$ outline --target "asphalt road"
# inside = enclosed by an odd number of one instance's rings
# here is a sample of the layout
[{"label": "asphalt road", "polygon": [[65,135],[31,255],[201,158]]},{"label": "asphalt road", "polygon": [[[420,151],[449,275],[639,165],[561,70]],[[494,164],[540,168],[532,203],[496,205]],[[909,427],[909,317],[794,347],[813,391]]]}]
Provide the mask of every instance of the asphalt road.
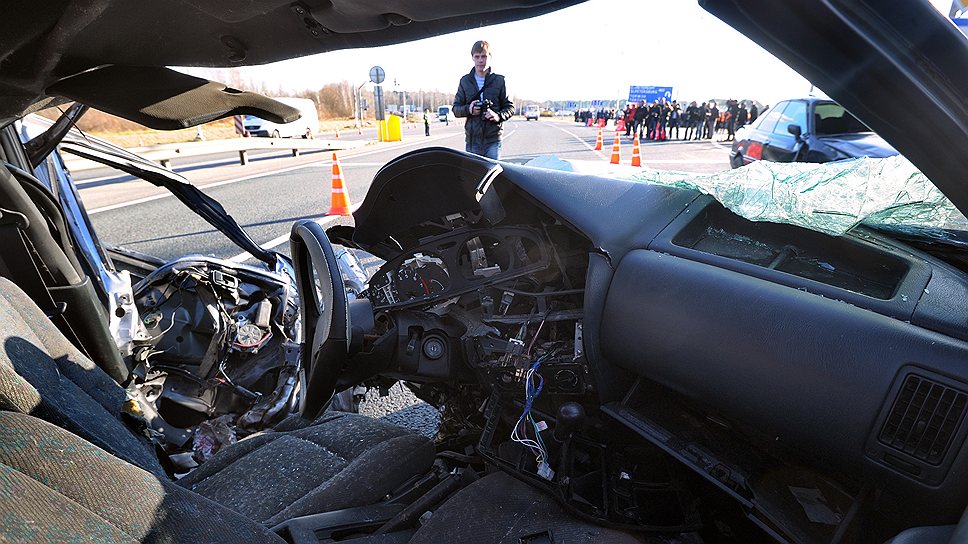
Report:
[{"label": "asphalt road", "polygon": [[[331,152],[318,152],[292,157],[287,153],[266,152],[253,155],[249,165],[239,165],[235,154],[180,159],[173,163],[173,168],[222,204],[258,243],[284,252],[289,230],[293,222],[302,219],[316,219],[327,224],[352,224],[352,217],[324,217],[330,206]],[[98,235],[106,242],[167,259],[194,253],[246,261],[248,256],[164,191],[138,180],[103,169],[87,171],[75,178]],[[524,121],[516,119],[505,124],[502,159],[520,159],[549,154],[561,158],[607,162],[610,157],[613,133],[607,129],[603,151],[593,151],[597,130],[561,120]],[[456,122],[449,125],[433,122],[431,137],[424,137],[422,125],[406,126],[403,142],[376,143],[338,154],[351,202],[357,204],[362,201],[373,177],[382,165],[403,153],[428,146],[440,146],[463,149],[463,129]],[[705,142],[642,142],[642,160],[646,167],[702,173],[710,173],[728,168],[727,149],[721,144]],[[631,142],[623,138],[621,143],[623,163],[631,158]]]}]

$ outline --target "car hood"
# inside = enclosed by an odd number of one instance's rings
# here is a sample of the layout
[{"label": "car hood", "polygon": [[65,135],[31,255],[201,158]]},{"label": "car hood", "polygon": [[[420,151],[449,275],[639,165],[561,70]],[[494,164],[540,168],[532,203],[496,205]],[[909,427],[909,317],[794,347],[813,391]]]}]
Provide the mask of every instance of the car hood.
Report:
[{"label": "car hood", "polygon": [[887,141],[914,164],[964,213],[968,208],[968,184],[964,183],[964,172],[968,171],[968,41],[955,26],[926,1],[896,0],[792,0],[781,2],[770,0],[699,0],[704,8],[769,51],[820,88]]},{"label": "car hood", "polygon": [[[253,0],[242,2],[215,0],[153,0],[147,3],[124,0],[51,0],[32,4],[30,9],[5,7],[0,33],[0,125],[25,112],[58,101],[59,95],[50,89],[60,81],[96,67],[237,66],[258,64],[340,49],[393,44],[483,26],[531,17],[579,3],[583,0],[491,0],[487,2],[467,2],[460,0]],[[151,81],[135,78],[122,78],[121,85],[132,91],[152,92]]]},{"label": "car hood", "polygon": [[869,157],[880,158],[893,156],[899,153],[880,136],[872,133],[863,133],[861,134],[824,135],[817,137],[819,141],[846,157]]}]

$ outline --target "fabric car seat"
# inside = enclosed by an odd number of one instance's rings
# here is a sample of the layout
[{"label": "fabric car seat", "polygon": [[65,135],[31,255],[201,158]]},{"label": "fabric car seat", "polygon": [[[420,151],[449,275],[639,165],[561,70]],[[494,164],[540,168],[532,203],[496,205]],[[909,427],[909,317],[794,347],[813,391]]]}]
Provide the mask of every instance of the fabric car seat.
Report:
[{"label": "fabric car seat", "polygon": [[3,513],[3,521],[0,525],[0,542],[35,543],[89,542],[94,543],[226,543],[283,544],[284,540],[257,522],[120,459],[69,432],[42,420],[22,414],[0,411],[0,509]]},{"label": "fabric car seat", "polygon": [[[330,413],[307,426],[293,430],[260,432],[218,452],[212,459],[175,484],[195,491],[257,522],[272,525],[292,517],[374,503],[414,476],[430,470],[435,454],[432,441],[403,428],[356,414]],[[35,416],[72,433],[161,480],[170,481],[151,444],[123,421],[121,406],[126,399],[126,391],[72,345],[29,298],[13,283],[0,277],[0,410]]]}]

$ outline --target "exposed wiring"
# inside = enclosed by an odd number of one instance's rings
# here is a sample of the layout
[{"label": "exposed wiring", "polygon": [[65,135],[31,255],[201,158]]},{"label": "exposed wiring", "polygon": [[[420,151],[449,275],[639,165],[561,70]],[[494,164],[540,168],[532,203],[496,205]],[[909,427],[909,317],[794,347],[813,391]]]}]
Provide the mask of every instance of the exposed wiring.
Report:
[{"label": "exposed wiring", "polygon": [[526,357],[530,357],[532,348],[533,348],[543,327],[545,320],[543,319],[540,323],[525,353]]},{"label": "exposed wiring", "polygon": [[[510,437],[512,441],[523,445],[534,455],[539,466],[545,464],[548,458],[547,449],[540,434],[541,430],[531,414],[531,409],[534,401],[543,389],[543,377],[537,371],[540,366],[547,356],[547,354],[539,358],[528,370],[525,376],[524,383],[525,404],[522,412],[513,429]],[[529,425],[534,429],[535,439],[529,438],[527,429]]]}]

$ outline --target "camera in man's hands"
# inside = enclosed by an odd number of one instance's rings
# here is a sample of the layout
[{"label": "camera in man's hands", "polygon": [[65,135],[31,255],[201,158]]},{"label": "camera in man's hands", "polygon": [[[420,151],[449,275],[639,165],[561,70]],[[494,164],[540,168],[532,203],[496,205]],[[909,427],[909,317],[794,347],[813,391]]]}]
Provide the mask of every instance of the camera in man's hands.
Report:
[{"label": "camera in man's hands", "polygon": [[482,114],[486,111],[492,108],[494,105],[493,101],[485,98],[485,99],[479,101],[479,105],[481,109]]}]

